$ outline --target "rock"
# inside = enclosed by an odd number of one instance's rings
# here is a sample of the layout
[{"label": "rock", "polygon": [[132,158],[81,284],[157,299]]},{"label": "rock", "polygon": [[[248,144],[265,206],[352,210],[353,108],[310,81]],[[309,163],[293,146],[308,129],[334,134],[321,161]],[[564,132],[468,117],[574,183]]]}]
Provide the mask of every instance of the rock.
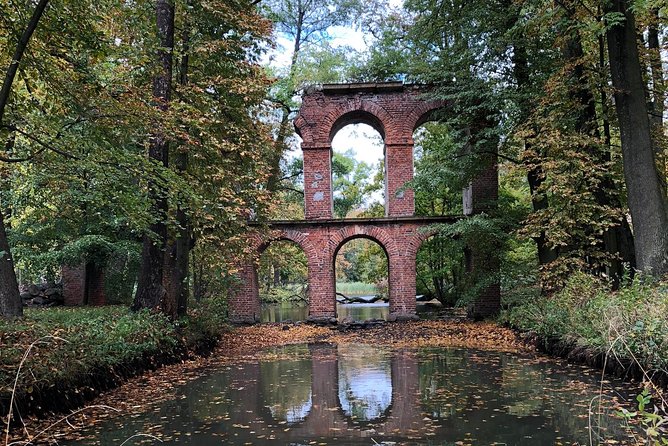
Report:
[{"label": "rock", "polygon": [[47,288],[45,291],[45,295],[48,296],[52,296],[56,294],[61,294],[61,290],[57,288],[53,287],[51,288]]},{"label": "rock", "polygon": [[397,320],[397,315],[395,314],[389,314],[387,320],[389,322],[396,322]]},{"label": "rock", "polygon": [[40,290],[38,286],[34,284],[31,284],[28,288],[28,293],[29,293],[33,296],[38,296],[40,292]]},{"label": "rock", "polygon": [[343,325],[349,325],[354,323],[354,319],[352,317],[349,316],[345,318],[341,321],[342,326]]},{"label": "rock", "polygon": [[286,331],[290,329],[290,326],[288,325],[283,325],[282,328],[283,331]]},{"label": "rock", "polygon": [[21,299],[26,300],[31,299],[33,296],[28,292],[24,292],[20,294]]},{"label": "rock", "polygon": [[33,298],[32,303],[34,305],[44,305],[46,301],[45,299],[39,296]]}]

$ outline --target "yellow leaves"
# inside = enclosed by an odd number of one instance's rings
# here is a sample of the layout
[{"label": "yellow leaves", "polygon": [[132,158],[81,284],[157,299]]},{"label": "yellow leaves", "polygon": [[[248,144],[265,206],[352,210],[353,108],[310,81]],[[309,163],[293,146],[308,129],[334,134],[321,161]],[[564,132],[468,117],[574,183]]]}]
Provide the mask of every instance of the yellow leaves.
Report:
[{"label": "yellow leaves", "polygon": [[526,351],[530,349],[513,331],[489,322],[453,321],[421,321],[404,323],[399,327],[395,324],[387,324],[361,331],[341,332],[328,328],[303,324],[299,325],[285,325],[290,328],[284,331],[283,324],[264,324],[260,326],[240,327],[225,334],[220,341],[220,350],[230,355],[255,352],[266,347],[314,342],[331,342],[339,344],[369,344],[399,347],[446,346],[508,351]]}]

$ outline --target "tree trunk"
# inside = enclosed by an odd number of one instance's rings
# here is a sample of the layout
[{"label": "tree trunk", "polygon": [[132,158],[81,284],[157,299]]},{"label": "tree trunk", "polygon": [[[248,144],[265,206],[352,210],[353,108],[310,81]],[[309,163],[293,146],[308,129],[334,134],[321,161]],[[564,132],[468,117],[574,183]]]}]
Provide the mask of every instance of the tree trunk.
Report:
[{"label": "tree trunk", "polygon": [[[564,65],[571,68],[568,83],[569,87],[568,91],[572,101],[576,106],[575,132],[586,138],[591,137],[599,138],[598,117],[596,109],[596,101],[593,93],[588,86],[590,82],[583,65],[584,51],[580,34],[578,30],[565,30],[568,36],[562,48],[562,53]],[[592,192],[598,205],[618,210],[620,217],[616,224],[605,231],[602,235],[598,236],[590,232],[587,237],[594,238],[599,238],[608,256],[603,270],[599,265],[598,272],[606,272],[613,282],[614,288],[618,286],[623,274],[622,267],[623,253],[621,253],[621,243],[619,239],[622,235],[625,221],[623,214],[622,203],[613,180],[609,175],[605,175],[599,183],[598,178],[592,178],[585,187]],[[581,149],[583,153],[587,153],[596,164],[603,164],[611,161],[608,143],[602,151],[593,141],[583,145]],[[564,7],[567,20],[571,23],[576,22],[575,12],[576,8],[573,4],[571,8]],[[603,115],[604,132],[609,132],[605,125],[607,117]],[[606,99],[604,90],[602,87],[602,102]],[[605,133],[605,140],[609,143],[609,134]],[[560,4],[568,6],[570,2]],[[603,103],[603,112],[607,106]]]},{"label": "tree trunk", "polygon": [[655,164],[648,109],[645,97],[645,87],[642,76],[638,49],[634,15],[627,0],[613,0],[605,4],[605,13],[620,13],[625,15],[625,22],[610,27],[607,32],[609,60],[617,114],[620,129],[624,172],[629,206],[634,230],[637,265],[640,270],[653,275],[660,275],[668,272],[668,205]]},{"label": "tree trunk", "polygon": [[[524,159],[527,169],[527,178],[530,190],[532,206],[533,211],[537,212],[548,208],[549,204],[546,196],[541,193],[540,189],[545,179],[541,163],[541,154],[534,150],[529,142],[525,142],[525,152],[533,154],[531,159]],[[518,90],[521,93],[530,86],[530,81],[527,52],[523,42],[524,36],[518,36],[518,38],[513,44],[513,71]],[[546,233],[543,229],[539,235],[533,238],[536,243],[539,265],[545,265],[557,259],[558,255],[557,251],[549,245]],[[522,108],[522,116],[521,121],[525,121],[530,113],[530,104],[525,100],[521,100]],[[517,19],[515,18],[510,25],[514,25]],[[509,3],[508,7],[512,7]]]},{"label": "tree trunk", "polygon": [[648,45],[652,84],[650,115],[650,122],[652,126],[652,134],[655,156],[655,160],[658,167],[658,171],[664,193],[665,194],[667,189],[666,176],[666,158],[667,142],[663,127],[663,116],[665,109],[665,86],[664,75],[661,58],[661,45],[658,26],[659,18],[659,11],[656,9],[651,9],[651,18],[652,22],[648,28]]},{"label": "tree trunk", "polygon": [[[171,317],[176,317],[176,302],[167,302],[165,289],[163,285],[163,270],[167,233],[166,222],[168,206],[167,202],[166,191],[154,181],[149,179],[148,190],[152,205],[155,221],[150,226],[150,233],[143,235],[142,259],[139,276],[138,286],[132,309],[137,310],[144,308],[156,309],[161,307],[162,311]],[[160,68],[153,81],[153,94],[156,105],[161,111],[166,111],[169,105],[171,88],[174,33],[174,4],[169,0],[156,0],[156,20],[160,43],[160,47],[157,52],[157,56]],[[156,161],[164,167],[168,167],[168,143],[162,130],[157,127],[150,139],[148,158]]]},{"label": "tree trunk", "polygon": [[7,318],[15,318],[23,316],[23,307],[18,288],[14,266],[6,234],[2,212],[0,212],[0,316]]},{"label": "tree trunk", "polygon": [[[175,316],[184,316],[187,312],[187,305],[189,294],[188,278],[189,266],[189,259],[191,243],[189,219],[180,200],[176,212],[176,219],[178,227],[175,239],[170,244],[167,250],[165,259],[166,271],[165,275],[166,301],[175,303]],[[188,84],[189,57],[190,45],[190,27],[186,20],[182,34],[182,55],[179,70],[179,84],[184,87]],[[188,147],[180,146],[175,155],[174,166],[177,172],[181,176],[186,172],[188,164]]]},{"label": "tree trunk", "polygon": [[[23,316],[23,309],[18,288],[16,274],[4,224],[4,220],[0,205],[0,316],[7,318],[15,318]],[[29,41],[39,22],[48,3],[48,0],[40,0],[36,6],[29,22],[21,36],[13,54],[12,60],[7,70],[0,93],[0,130],[4,124],[3,118],[11,90],[19,65]]]}]

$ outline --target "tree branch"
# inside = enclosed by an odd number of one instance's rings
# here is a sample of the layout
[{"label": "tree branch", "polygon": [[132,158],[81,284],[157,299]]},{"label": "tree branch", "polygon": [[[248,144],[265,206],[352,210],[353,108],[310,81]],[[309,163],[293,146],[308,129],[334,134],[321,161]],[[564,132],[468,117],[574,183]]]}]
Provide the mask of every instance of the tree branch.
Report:
[{"label": "tree branch", "polygon": [[40,0],[32,14],[31,18],[18,43],[7,71],[0,93],[0,124],[2,123],[5,111],[12,85],[18,69],[19,64],[22,58],[28,43],[37,26],[40,19],[47,5],[49,0]]},{"label": "tree branch", "polygon": [[276,188],[278,189],[276,190],[281,190],[290,191],[294,192],[303,196],[305,192],[291,187],[284,186],[280,186]]},{"label": "tree branch", "polygon": [[80,160],[80,158],[76,156],[57,148],[51,144],[46,142],[35,136],[15,127],[15,126],[2,125],[0,128],[6,128],[12,131],[14,131],[27,138],[35,142],[45,148],[67,158],[78,160]]}]

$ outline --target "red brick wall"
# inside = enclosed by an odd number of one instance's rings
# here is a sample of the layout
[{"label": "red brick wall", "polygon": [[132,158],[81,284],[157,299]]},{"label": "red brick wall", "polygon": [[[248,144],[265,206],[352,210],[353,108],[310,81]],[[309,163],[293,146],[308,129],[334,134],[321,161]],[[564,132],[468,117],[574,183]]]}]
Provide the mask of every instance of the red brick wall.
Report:
[{"label": "red brick wall", "polygon": [[[349,124],[366,123],[378,130],[385,142],[386,185],[385,190],[385,216],[409,216],[414,214],[414,202],[413,191],[409,189],[402,191],[403,186],[413,178],[413,131],[428,119],[432,111],[443,106],[445,102],[425,100],[423,96],[424,92],[419,88],[393,83],[336,86],[308,92],[303,96],[302,106],[294,125],[303,140],[305,183],[305,216],[306,220],[331,218],[332,213],[331,166],[331,154],[326,155],[322,152],[331,152],[331,141],[338,130]],[[314,178],[323,175],[322,179]]]},{"label": "red brick wall", "polygon": [[331,219],[333,214],[331,159],[331,146],[327,146],[316,148],[309,148],[303,147],[304,163],[305,212],[305,217],[307,220],[316,219]]},{"label": "red brick wall", "polygon": [[238,323],[255,323],[260,321],[261,309],[260,305],[259,290],[257,274],[254,260],[251,259],[239,267],[236,279],[237,279],[231,290],[228,302],[228,315],[231,322]]},{"label": "red brick wall", "polygon": [[80,306],[85,304],[97,306],[101,306],[107,303],[104,289],[105,273],[104,269],[94,268],[90,265],[87,269],[85,263],[76,267],[63,266],[61,272],[63,291],[64,304],[68,306]]},{"label": "red brick wall", "polygon": [[[389,290],[390,314],[395,317],[409,317],[415,314],[415,285],[416,254],[426,234],[419,230],[428,224],[412,222],[408,223],[389,220],[372,223],[359,224],[327,222],[308,224],[280,224],[283,229],[274,233],[274,240],[284,239],[291,240],[300,245],[304,250],[308,260],[308,280],[309,318],[313,320],[324,320],[336,317],[335,274],[334,267],[336,254],[344,244],[355,238],[366,238],[377,242],[387,253],[389,265]],[[259,317],[260,306],[258,285],[254,259],[249,259],[239,272],[239,280],[229,301],[231,320],[235,322],[252,322]],[[258,255],[266,244],[258,243]]]},{"label": "red brick wall", "polygon": [[413,179],[413,144],[407,144],[397,145],[391,144],[386,144],[385,149],[385,157],[386,173],[385,178],[386,216],[410,216],[414,214],[414,193],[412,189],[402,189],[406,183]]},{"label": "red brick wall", "polygon": [[84,304],[85,300],[85,267],[83,264],[76,267],[63,266],[61,273],[62,279],[64,304],[68,306],[80,306]]}]

